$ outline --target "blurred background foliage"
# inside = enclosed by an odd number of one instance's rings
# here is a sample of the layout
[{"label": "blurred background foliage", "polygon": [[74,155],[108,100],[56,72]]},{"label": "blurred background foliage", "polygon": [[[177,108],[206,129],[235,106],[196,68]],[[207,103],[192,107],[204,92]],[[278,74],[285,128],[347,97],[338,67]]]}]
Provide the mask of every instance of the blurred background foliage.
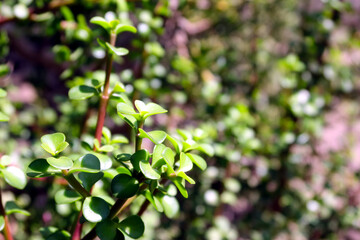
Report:
[{"label": "blurred background foliage", "polygon": [[[205,173],[194,172],[192,177],[199,180],[196,185],[189,186],[189,199],[180,199],[180,211],[177,218],[170,220],[150,208],[144,215],[146,226],[145,239],[252,239],[257,240],[280,239],[360,239],[360,183],[358,178],[360,170],[359,74],[360,54],[360,5],[358,0],[158,0],[142,1],[128,0],[3,0],[0,4],[0,87],[7,90],[9,96],[0,99],[0,110],[11,119],[8,123],[0,123],[0,154],[9,154],[19,166],[26,167],[30,160],[42,155],[39,140],[42,135],[56,131],[64,132],[71,143],[72,151],[80,150],[80,140],[93,135],[96,123],[97,99],[86,102],[69,101],[67,94],[70,87],[90,81],[102,81],[105,51],[98,46],[96,39],[106,37],[105,32],[88,23],[92,16],[103,16],[132,22],[138,29],[138,34],[126,33],[119,38],[117,44],[130,49],[131,55],[124,57],[116,57],[113,78],[122,80],[131,99],[149,99],[169,109],[169,114],[156,118],[148,126],[174,131],[178,128],[186,128],[194,137],[214,146],[215,156],[207,159],[208,167]],[[17,199],[32,215],[16,222],[18,239],[39,239],[39,227],[49,225],[64,226],[75,217],[71,212],[72,206],[55,207],[53,195],[57,188],[52,179],[30,181],[24,192],[8,188],[5,196],[10,199]],[[114,132],[131,138],[129,129],[116,114],[116,104],[110,102],[109,115],[105,125]],[[120,146],[120,151],[126,151],[126,147]],[[131,210],[140,207],[135,203]]]}]

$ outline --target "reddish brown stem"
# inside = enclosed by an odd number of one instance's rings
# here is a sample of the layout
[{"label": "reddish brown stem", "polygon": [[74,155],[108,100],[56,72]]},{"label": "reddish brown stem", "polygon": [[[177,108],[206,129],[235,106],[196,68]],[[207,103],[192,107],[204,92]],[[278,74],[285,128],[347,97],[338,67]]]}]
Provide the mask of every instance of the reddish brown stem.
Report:
[{"label": "reddish brown stem", "polygon": [[[112,54],[107,53],[106,58],[106,74],[105,78],[104,89],[100,99],[100,103],[99,106],[97,123],[95,133],[95,138],[101,143],[102,130],[104,125],[106,114],[106,110],[110,95],[109,91],[110,81],[110,76],[112,68],[113,56]],[[110,44],[114,46],[115,44],[116,39],[116,35],[115,34],[111,34],[110,39]],[[95,151],[95,147],[94,145],[94,149]]]},{"label": "reddish brown stem", "polygon": [[4,217],[4,226],[3,233],[5,240],[13,240],[13,239],[10,226],[9,220],[7,215],[6,214],[5,210],[3,206],[2,199],[2,193],[0,188],[0,215]]}]

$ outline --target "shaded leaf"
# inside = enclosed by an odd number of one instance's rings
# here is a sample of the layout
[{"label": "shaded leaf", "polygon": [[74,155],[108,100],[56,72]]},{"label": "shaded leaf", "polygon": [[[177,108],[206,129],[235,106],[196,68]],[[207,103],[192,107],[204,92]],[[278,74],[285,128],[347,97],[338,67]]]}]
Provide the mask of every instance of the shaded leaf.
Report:
[{"label": "shaded leaf", "polygon": [[75,100],[84,100],[93,96],[96,94],[97,94],[97,90],[95,88],[85,85],[77,85],[79,86],[72,87],[69,91],[68,95],[70,99]]},{"label": "shaded leaf", "polygon": [[125,219],[118,224],[118,228],[124,233],[130,237],[134,239],[140,238],[144,233],[145,227],[145,226],[142,220],[139,216],[135,215],[131,215],[133,216],[130,216]]},{"label": "shaded leaf", "polygon": [[53,175],[61,173],[61,170],[57,169],[53,167],[49,164],[48,163],[46,159],[37,159],[33,161],[32,161],[28,167],[27,171],[27,175],[30,177],[44,177]]},{"label": "shaded leaf", "polygon": [[139,188],[139,184],[138,180],[126,174],[118,174],[112,181],[111,183],[111,187],[113,195],[118,198],[122,199],[126,199],[131,197],[135,195],[137,192]]},{"label": "shaded leaf", "polygon": [[95,183],[101,179],[104,175],[104,173],[102,172],[94,173],[80,172],[78,175],[79,179],[81,180],[82,184],[86,190],[90,191],[90,190]]},{"label": "shaded leaf", "polygon": [[55,202],[58,204],[68,204],[79,200],[82,198],[80,194],[73,190],[67,189],[61,189],[63,190],[59,190],[55,195]]},{"label": "shaded leaf", "polygon": [[110,211],[109,206],[109,205],[106,201],[99,197],[87,197],[84,201],[82,211],[83,209],[83,214],[86,220],[90,222],[99,222],[103,220],[108,216]]},{"label": "shaded leaf", "polygon": [[50,157],[46,159],[49,164],[54,167],[60,169],[68,169],[72,167],[73,166],[73,162],[70,158],[63,156],[62,156],[58,158]]},{"label": "shaded leaf", "polygon": [[26,216],[30,216],[30,212],[27,211],[21,208],[13,201],[7,201],[5,205],[5,211],[7,215],[13,214],[14,213],[18,213]]}]

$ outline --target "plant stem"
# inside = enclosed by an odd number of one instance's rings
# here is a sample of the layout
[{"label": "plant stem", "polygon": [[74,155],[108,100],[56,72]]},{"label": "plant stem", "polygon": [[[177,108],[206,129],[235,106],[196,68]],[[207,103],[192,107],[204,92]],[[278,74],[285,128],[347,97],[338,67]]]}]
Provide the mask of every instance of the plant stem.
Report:
[{"label": "plant stem", "polygon": [[[97,123],[95,133],[95,137],[101,144],[102,129],[104,125],[106,113],[106,110],[110,95],[109,91],[110,81],[110,77],[112,69],[113,55],[107,52],[106,57],[106,73],[104,87],[102,95],[101,94],[100,102],[99,106]],[[111,32],[110,39],[110,44],[115,47],[116,35],[117,34],[112,33]],[[94,149],[95,151],[95,146]]]},{"label": "plant stem", "polygon": [[62,170],[64,177],[73,188],[83,196],[81,197],[87,198],[85,197],[90,197],[91,195],[86,189],[81,186],[81,185],[74,176],[73,174],[68,174],[68,171],[66,170]]},{"label": "plant stem", "polygon": [[83,203],[82,201],[80,210],[76,218],[74,224],[76,225],[73,227],[72,234],[72,240],[80,240],[81,238],[81,236],[83,224],[80,223],[80,219],[82,215],[82,207]]},{"label": "plant stem", "polygon": [[13,240],[12,233],[11,235],[11,230],[8,217],[6,214],[2,201],[2,192],[0,188],[0,215],[3,216],[4,220],[4,227],[3,232],[5,240]]},{"label": "plant stem", "polygon": [[141,151],[142,137],[141,139],[139,129],[143,127],[144,121],[142,120],[140,121],[138,121],[138,126],[136,134],[135,143],[135,152],[139,151],[140,149]]}]

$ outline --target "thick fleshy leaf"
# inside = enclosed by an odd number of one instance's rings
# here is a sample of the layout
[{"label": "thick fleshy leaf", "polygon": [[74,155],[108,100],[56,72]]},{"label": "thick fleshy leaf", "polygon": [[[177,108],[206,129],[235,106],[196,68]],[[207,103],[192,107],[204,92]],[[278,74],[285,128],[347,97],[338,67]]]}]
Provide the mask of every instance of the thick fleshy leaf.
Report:
[{"label": "thick fleshy leaf", "polygon": [[131,162],[135,170],[139,172],[140,171],[140,167],[139,165],[140,161],[145,161],[145,162],[149,160],[149,154],[147,150],[143,149],[141,150],[139,150],[131,156]]},{"label": "thick fleshy leaf", "polygon": [[59,230],[55,232],[47,237],[46,236],[46,240],[70,240],[71,234],[68,232],[64,230]]},{"label": "thick fleshy leaf", "polygon": [[177,176],[181,177],[187,181],[191,184],[195,184],[195,181],[190,177],[183,172],[181,171],[177,173]]},{"label": "thick fleshy leaf", "polygon": [[190,132],[186,130],[182,129],[177,129],[177,131],[181,136],[184,140],[192,139],[192,136]]},{"label": "thick fleshy leaf", "polygon": [[178,215],[180,207],[179,208],[179,204],[176,198],[166,195],[161,196],[160,194],[159,199],[163,207],[165,215],[169,218],[173,218]]},{"label": "thick fleshy leaf", "polygon": [[11,157],[7,155],[3,155],[0,159],[0,163],[2,166],[6,166],[10,164],[11,162]]},{"label": "thick fleshy leaf", "polygon": [[67,189],[61,189],[63,190],[59,190],[55,195],[55,202],[58,204],[68,204],[79,200],[82,198],[80,194],[73,190]]},{"label": "thick fleshy leaf", "polygon": [[157,180],[161,178],[160,174],[152,168],[149,162],[150,161],[140,161],[139,164],[141,172],[143,173],[146,178],[151,179]]},{"label": "thick fleshy leaf", "polygon": [[115,148],[111,145],[104,145],[100,147],[99,150],[101,152],[112,152],[114,149]]},{"label": "thick fleshy leaf", "polygon": [[117,224],[114,222],[108,219],[105,219],[107,220],[101,222],[96,225],[96,231],[97,235],[100,239],[101,240],[120,240],[124,239],[124,237],[122,233],[117,229]]},{"label": "thick fleshy leaf", "polygon": [[93,153],[93,155],[94,155],[99,159],[100,163],[100,169],[102,170],[106,170],[112,167],[112,161],[110,157],[108,155],[99,153]]},{"label": "thick fleshy leaf", "polygon": [[41,137],[41,145],[43,149],[53,155],[56,155],[61,152],[69,145],[65,140],[65,135],[62,133],[55,133],[51,134],[48,134]]},{"label": "thick fleshy leaf", "polygon": [[27,175],[30,177],[44,177],[53,175],[62,173],[60,172],[62,171],[53,167],[49,164],[48,163],[46,159],[37,159],[30,163],[27,170]]},{"label": "thick fleshy leaf", "polygon": [[105,43],[108,49],[111,54],[115,54],[119,56],[123,56],[128,54],[129,52],[129,50],[128,49],[119,47],[119,48],[113,46],[107,42]]},{"label": "thick fleshy leaf", "polygon": [[5,205],[5,211],[7,215],[13,214],[14,213],[18,213],[26,216],[30,216],[30,212],[27,211],[21,208],[13,201],[7,201]]},{"label": "thick fleshy leaf", "polygon": [[163,212],[163,208],[159,200],[153,196],[153,195],[150,191],[146,189],[143,193],[143,194],[147,200],[151,203],[158,212]]},{"label": "thick fleshy leaf", "polygon": [[107,20],[103,18],[98,16],[94,16],[96,17],[91,18],[90,22],[94,24],[98,25],[105,29],[105,30],[109,32],[111,30],[111,26],[109,22],[105,21]]},{"label": "thick fleshy leaf", "polygon": [[111,136],[112,136],[111,132],[108,128],[104,126],[102,129],[102,134],[106,140],[106,143],[109,144],[111,140]]},{"label": "thick fleshy leaf", "polygon": [[143,115],[143,119],[145,119],[150,116],[153,115],[157,114],[166,113],[167,111],[159,105],[154,103],[149,103],[145,105],[145,103],[139,100],[135,100],[135,105],[139,112],[142,117]]},{"label": "thick fleshy leaf", "polygon": [[109,205],[105,200],[99,197],[87,197],[84,201],[82,211],[83,209],[83,214],[86,220],[90,222],[99,222],[105,219],[106,219],[110,212]]},{"label": "thick fleshy leaf", "polygon": [[94,88],[90,86],[84,85],[77,85],[79,86],[72,87],[69,91],[68,95],[70,99],[75,100],[82,100],[87,99],[97,94],[97,90]]},{"label": "thick fleshy leaf", "polygon": [[126,175],[132,176],[132,175],[129,169],[128,169],[124,167],[120,166],[121,167],[117,167],[116,170],[117,174],[123,173],[124,174],[128,174]]},{"label": "thick fleshy leaf", "polygon": [[175,138],[174,138],[167,134],[167,138],[172,144],[173,145],[176,152],[178,155],[182,150],[182,145],[181,141]]},{"label": "thick fleshy leaf", "polygon": [[[153,152],[152,159],[152,167],[156,168],[160,167],[164,164],[166,164],[166,163],[163,159],[163,153],[166,148],[166,146],[162,144],[158,144],[160,145],[155,145]],[[163,161],[160,161],[161,160]]]},{"label": "thick fleshy leaf", "polygon": [[135,195],[137,192],[139,188],[139,184],[138,180],[126,174],[118,174],[112,181],[111,183],[111,187],[113,195],[118,198],[122,199],[126,199],[131,197]]},{"label": "thick fleshy leaf", "polygon": [[111,141],[111,144],[122,143],[129,143],[129,141],[125,136],[121,135],[117,134],[119,135],[114,135],[114,136]]},{"label": "thick fleshy leaf", "polygon": [[113,92],[125,92],[126,90],[125,91],[125,87],[121,82],[117,82],[114,87],[113,90]]},{"label": "thick fleshy leaf", "polygon": [[207,164],[205,160],[201,157],[199,155],[188,153],[185,154],[191,159],[191,160],[194,164],[198,166],[201,170],[205,170],[207,168]]},{"label": "thick fleshy leaf", "polygon": [[131,215],[133,216],[130,216],[125,219],[118,224],[118,228],[125,234],[134,239],[138,239],[139,238],[144,234],[145,226],[142,220],[139,216],[135,215]]},{"label": "thick fleshy leaf", "polygon": [[104,173],[102,172],[94,173],[80,172],[78,175],[79,179],[81,180],[82,184],[86,190],[90,191],[90,190],[95,183],[101,179],[104,175]]},{"label": "thick fleshy leaf", "polygon": [[0,231],[2,231],[3,230],[5,225],[5,221],[3,216],[0,216]]},{"label": "thick fleshy leaf", "polygon": [[69,171],[69,173],[78,172],[96,173],[100,171],[101,167],[100,166],[100,162],[98,157],[93,154],[87,154],[85,155],[78,159],[80,160],[75,161],[73,166]]},{"label": "thick fleshy leaf", "polygon": [[170,173],[174,173],[174,169],[173,168],[175,159],[174,161],[174,159],[175,155],[173,151],[170,148],[166,147],[162,154],[165,161],[168,167],[168,172]]},{"label": "thick fleshy leaf", "polygon": [[46,159],[49,164],[54,167],[60,169],[69,169],[73,166],[73,162],[70,158],[63,156],[62,156],[58,158],[52,157],[50,157]]},{"label": "thick fleshy leaf", "polygon": [[129,161],[131,158],[131,154],[121,153],[123,154],[120,154],[116,156],[116,160],[120,162]]},{"label": "thick fleshy leaf", "polygon": [[145,132],[143,129],[139,128],[140,135],[138,135],[142,138],[146,138],[150,139],[153,143],[157,145],[162,143],[166,138],[167,134],[163,131],[155,130],[157,131]]},{"label": "thick fleshy leaf", "polygon": [[2,112],[0,110],[0,122],[5,122],[9,121],[10,117],[9,119],[9,116],[8,116]]},{"label": "thick fleshy leaf", "polygon": [[190,171],[193,167],[193,164],[191,160],[186,154],[182,152],[180,155],[180,166],[178,170],[179,171],[186,172]]},{"label": "thick fleshy leaf", "polygon": [[4,89],[0,88],[0,98],[3,98],[7,96],[7,93]]},{"label": "thick fleshy leaf", "polygon": [[16,188],[20,189],[24,189],[24,188],[26,185],[26,177],[23,171],[20,169],[16,167],[12,166],[9,166],[4,169],[1,170],[6,182],[10,185]]},{"label": "thick fleshy leaf", "polygon": [[196,149],[206,154],[211,157],[212,156],[214,155],[214,148],[209,144],[200,144],[194,149]]},{"label": "thick fleshy leaf", "polygon": [[134,27],[130,25],[124,24],[118,24],[115,29],[115,33],[118,34],[125,31],[135,33],[137,32],[137,29]]},{"label": "thick fleshy leaf", "polygon": [[171,179],[184,198],[188,198],[188,193],[185,187],[185,182],[182,178],[178,177]]}]

